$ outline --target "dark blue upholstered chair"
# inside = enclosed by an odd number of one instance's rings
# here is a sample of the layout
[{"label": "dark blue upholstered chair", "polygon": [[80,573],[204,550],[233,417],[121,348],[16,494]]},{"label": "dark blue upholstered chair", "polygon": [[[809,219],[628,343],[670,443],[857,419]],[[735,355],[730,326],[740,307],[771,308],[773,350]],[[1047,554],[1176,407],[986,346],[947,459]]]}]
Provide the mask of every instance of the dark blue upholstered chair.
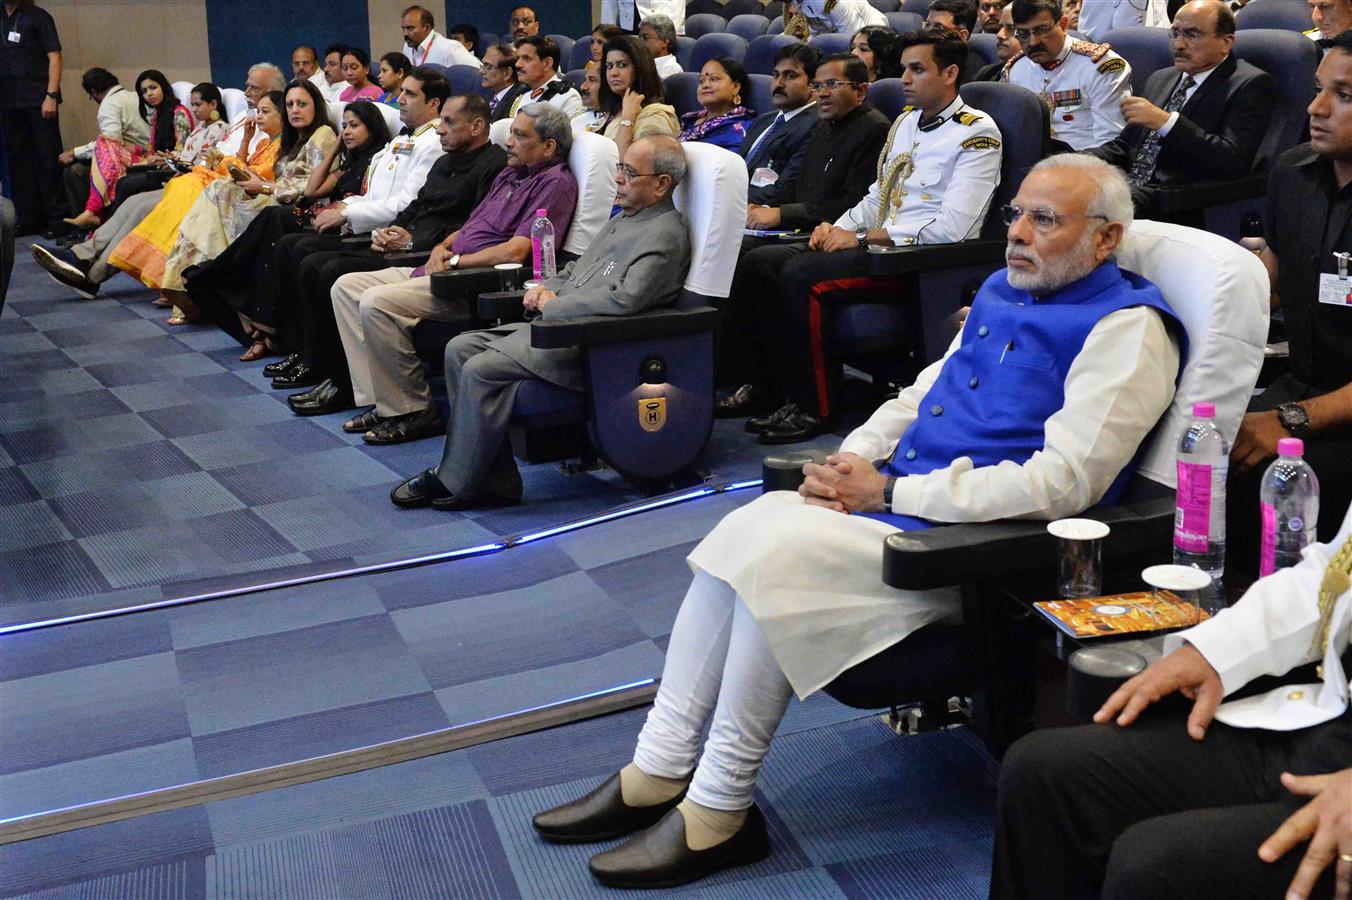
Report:
[{"label": "dark blue upholstered chair", "polygon": [[672,53],[676,56],[682,67],[685,71],[691,71],[690,62],[694,49],[696,41],[695,39],[685,35],[678,35],[676,42],[676,47],[672,49]]},{"label": "dark blue upholstered chair", "polygon": [[823,56],[839,53],[849,52],[851,35],[828,33],[814,36],[808,41],[809,45],[819,50]]},{"label": "dark blue upholstered chair", "polygon": [[886,14],[890,27],[899,34],[920,29],[925,17],[924,13],[903,10]]},{"label": "dark blue upholstered chair", "polygon": [[687,71],[698,72],[707,60],[725,57],[730,57],[740,62],[744,58],[748,43],[736,35],[725,33],[711,33],[698,38],[692,51]]},{"label": "dark blue upholstered chair", "polygon": [[1261,29],[1272,29],[1304,32],[1313,27],[1309,4],[1303,0],[1253,0],[1236,12],[1236,26],[1238,30]]},{"label": "dark blue upholstered chair", "polygon": [[799,43],[793,36],[780,33],[767,33],[751,40],[742,61],[749,74],[770,75],[773,69],[775,57],[783,47]]},{"label": "dark blue upholstered chair", "polygon": [[770,23],[763,15],[757,14],[736,15],[728,21],[726,31],[740,37],[749,43],[756,38],[766,33]]},{"label": "dark blue upholstered chair", "polygon": [[669,76],[663,80],[666,102],[674,107],[679,118],[686,113],[700,109],[700,105],[697,99],[698,79],[698,73],[686,71]]},{"label": "dark blue upholstered chair", "polygon": [[587,63],[592,60],[591,45],[591,39],[589,35],[587,38],[574,42],[569,53],[564,58],[563,66],[569,69],[584,69]]},{"label": "dark blue upholstered chair", "polygon": [[727,28],[727,20],[721,15],[700,13],[702,14],[688,15],[685,22],[685,35],[697,40],[706,34],[725,33]]},{"label": "dark blue upholstered chair", "polygon": [[1139,26],[1112,29],[1103,35],[1103,42],[1110,44],[1112,49],[1124,58],[1131,67],[1131,86],[1133,95],[1142,95],[1148,76],[1159,69],[1173,67],[1173,51],[1168,29],[1159,27],[1147,27]]},{"label": "dark blue upholstered chair", "polygon": [[996,34],[978,33],[970,36],[968,43],[969,48],[984,60],[987,65],[997,62],[999,58],[997,53]]},{"label": "dark blue upholstered chair", "polygon": [[[559,67],[561,70],[570,67],[571,54],[575,43],[574,39],[568,36],[559,34],[551,34],[546,36],[555,42],[560,48],[560,56]],[[590,43],[590,34],[583,39],[584,43]]]},{"label": "dark blue upholstered chair", "polygon": [[868,85],[868,102],[888,118],[894,120],[899,116],[907,103],[900,78],[885,78]]}]

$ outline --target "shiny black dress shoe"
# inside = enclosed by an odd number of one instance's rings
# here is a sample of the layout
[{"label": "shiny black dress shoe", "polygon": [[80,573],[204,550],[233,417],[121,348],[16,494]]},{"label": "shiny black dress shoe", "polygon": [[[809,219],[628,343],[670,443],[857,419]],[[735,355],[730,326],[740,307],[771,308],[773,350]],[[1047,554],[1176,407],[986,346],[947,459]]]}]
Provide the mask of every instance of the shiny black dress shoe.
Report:
[{"label": "shiny black dress shoe", "polygon": [[264,376],[268,378],[276,378],[289,372],[302,362],[303,354],[299,352],[295,352],[288,355],[282,360],[265,365],[262,371]]},{"label": "shiny black dress shoe", "polygon": [[754,384],[744,384],[719,398],[715,407],[715,418],[735,418],[762,415],[774,411],[780,399],[767,389]]},{"label": "shiny black dress shoe", "polygon": [[809,440],[817,436],[834,430],[835,424],[832,419],[815,416],[796,408],[793,412],[773,424],[759,436],[759,444],[772,445],[796,443]]},{"label": "shiny black dress shoe", "polygon": [[748,433],[760,434],[770,429],[789,416],[800,412],[795,403],[788,403],[766,416],[749,418],[744,424],[744,428]]},{"label": "shiny black dress shoe", "polygon": [[450,493],[440,481],[434,469],[427,469],[401,483],[390,492],[390,499],[393,504],[402,508],[423,508],[431,506],[435,499],[449,497]]},{"label": "shiny black dress shoe", "polygon": [[302,406],[311,405],[317,402],[326,389],[333,384],[332,379],[325,378],[305,391],[287,395],[287,403],[294,408],[298,405]]},{"label": "shiny black dress shoe", "polygon": [[408,414],[383,418],[362,437],[365,442],[374,445],[392,445],[416,440],[445,433],[446,426],[435,406]]},{"label": "shiny black dress shoe", "polygon": [[685,792],[667,802],[652,806],[630,807],[623,802],[619,776],[617,772],[591,792],[573,801],[536,814],[531,821],[541,838],[556,843],[584,843],[604,841],[632,833],[652,826],[683,799]]},{"label": "shiny black dress shoe", "polygon": [[522,499],[483,494],[472,497],[464,497],[451,494],[432,501],[433,508],[442,511],[461,511],[465,510],[515,506],[520,505]]},{"label": "shiny black dress shoe", "polygon": [[588,863],[589,872],[601,883],[618,888],[668,888],[692,882],[724,869],[755,862],[765,858],[770,852],[768,833],[763,815],[754,804],[748,811],[747,818],[736,834],[722,843],[706,850],[692,851],[686,846],[684,817],[678,810],[671,810],[655,825],[616,848],[593,856]]},{"label": "shiny black dress shoe", "polygon": [[271,385],[274,389],[298,388],[314,386],[325,380],[323,375],[317,370],[303,361],[297,363],[293,368],[273,378]]},{"label": "shiny black dress shoe", "polygon": [[351,389],[345,386],[339,386],[330,379],[326,379],[324,383],[318,386],[310,394],[312,399],[304,400],[289,397],[288,403],[294,413],[301,416],[312,416],[325,415],[354,408],[355,402]]}]

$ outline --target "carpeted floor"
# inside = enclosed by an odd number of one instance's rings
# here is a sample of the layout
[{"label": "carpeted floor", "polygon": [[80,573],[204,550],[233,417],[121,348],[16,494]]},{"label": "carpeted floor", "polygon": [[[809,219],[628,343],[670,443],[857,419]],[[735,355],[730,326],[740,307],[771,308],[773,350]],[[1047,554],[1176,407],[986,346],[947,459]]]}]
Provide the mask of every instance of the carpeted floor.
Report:
[{"label": "carpeted floor", "polygon": [[[154,294],[124,275],[110,281],[96,301],[82,301],[36,266],[22,240],[8,300],[0,320],[0,625],[50,618],[191,593],[205,586],[260,582],[275,574],[322,571],[481,544],[500,536],[590,515],[643,496],[611,470],[564,476],[554,465],[523,466],[527,503],[516,509],[459,513],[397,510],[386,499],[392,485],[437,461],[443,441],[438,437],[393,447],[371,447],[339,428],[346,415],[297,418],[261,375],[262,363],[239,363],[240,347],[215,328],[166,326],[166,312],[149,304]],[[735,421],[720,422],[700,464],[718,481],[758,477],[763,450]]]}]

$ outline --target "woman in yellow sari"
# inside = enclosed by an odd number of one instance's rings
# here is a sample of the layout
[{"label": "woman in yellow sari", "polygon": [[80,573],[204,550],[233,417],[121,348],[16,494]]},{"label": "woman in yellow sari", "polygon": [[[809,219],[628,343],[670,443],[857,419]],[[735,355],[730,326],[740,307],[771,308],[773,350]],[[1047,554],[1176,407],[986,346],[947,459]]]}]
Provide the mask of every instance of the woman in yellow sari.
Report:
[{"label": "woman in yellow sari", "polygon": [[163,293],[174,299],[180,308],[184,308],[184,272],[220,255],[248,226],[262,210],[279,202],[292,202],[303,193],[311,175],[324,161],[338,141],[327,120],[327,108],[317,87],[306,79],[291,82],[285,93],[284,121],[274,168],[275,178],[271,183],[255,174],[240,182],[221,179],[207,185],[189,209],[181,222],[177,239],[167,259],[160,286]]},{"label": "woman in yellow sari", "polygon": [[[233,156],[217,160],[214,165],[198,166],[188,173],[173,179],[166,185],[162,199],[136,229],[119,243],[110,257],[111,264],[156,289],[161,287],[168,257],[179,235],[179,227],[188,211],[208,184],[223,179],[247,180],[252,174],[269,183],[274,179],[274,166],[280,151],[279,137],[283,126],[284,91],[273,91],[260,98],[256,108],[256,118],[245,126],[241,147],[249,148],[257,129],[271,138],[245,159]],[[209,154],[206,161],[211,164],[213,157]]]}]

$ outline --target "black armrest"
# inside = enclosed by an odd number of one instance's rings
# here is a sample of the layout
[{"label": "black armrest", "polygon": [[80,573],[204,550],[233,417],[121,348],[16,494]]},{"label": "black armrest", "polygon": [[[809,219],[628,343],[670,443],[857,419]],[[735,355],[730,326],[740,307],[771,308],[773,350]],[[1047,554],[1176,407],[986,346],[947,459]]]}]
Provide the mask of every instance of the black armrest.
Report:
[{"label": "black armrest", "polygon": [[1155,206],[1162,212],[1171,213],[1191,211],[1239,201],[1261,198],[1267,193],[1268,173],[1255,173],[1238,179],[1197,183],[1177,186],[1154,188],[1153,193]]},{"label": "black armrest", "polygon": [[869,274],[880,276],[898,276],[924,271],[979,265],[993,265],[997,268],[1004,264],[1006,241],[976,239],[954,243],[910,246],[877,252],[873,251],[868,253]]},{"label": "black armrest", "polygon": [[411,266],[415,267],[425,264],[430,257],[431,251],[426,251],[410,250],[385,255],[384,258],[394,264],[400,266]]},{"label": "black armrest", "polygon": [[557,349],[586,344],[598,344],[657,339],[713,331],[719,321],[720,313],[712,307],[697,307],[688,309],[664,309],[648,311],[629,316],[593,316],[551,321],[537,318],[531,325],[531,346],[538,349]]},{"label": "black armrest", "polygon": [[345,245],[360,245],[369,246],[372,241],[371,231],[359,234],[343,235],[341,239]]},{"label": "black armrest", "polygon": [[523,318],[525,311],[523,306],[524,290],[515,291],[496,291],[479,294],[477,304],[477,318],[490,321],[505,320],[517,321]]},{"label": "black armrest", "polygon": [[[1056,564],[1056,539],[1046,531],[1046,521],[1005,521],[1001,522],[942,526],[923,531],[899,532],[885,538],[882,579],[886,584],[900,589],[923,590],[955,585],[975,576],[983,579],[1052,569]],[[1170,544],[1175,514],[1175,500],[1167,496],[1153,499],[1092,508],[1080,516],[1108,523],[1113,528],[1102,549],[1104,563],[1153,550],[1165,554]]]},{"label": "black armrest", "polygon": [[479,267],[467,269],[457,269],[431,274],[431,287],[433,295],[442,299],[476,298],[481,294],[497,290],[501,284],[501,275],[493,267]]},{"label": "black armrest", "polygon": [[809,462],[824,464],[827,454],[819,450],[781,452],[764,458],[762,466],[762,492],[789,490],[796,491],[806,478],[801,468]]}]

